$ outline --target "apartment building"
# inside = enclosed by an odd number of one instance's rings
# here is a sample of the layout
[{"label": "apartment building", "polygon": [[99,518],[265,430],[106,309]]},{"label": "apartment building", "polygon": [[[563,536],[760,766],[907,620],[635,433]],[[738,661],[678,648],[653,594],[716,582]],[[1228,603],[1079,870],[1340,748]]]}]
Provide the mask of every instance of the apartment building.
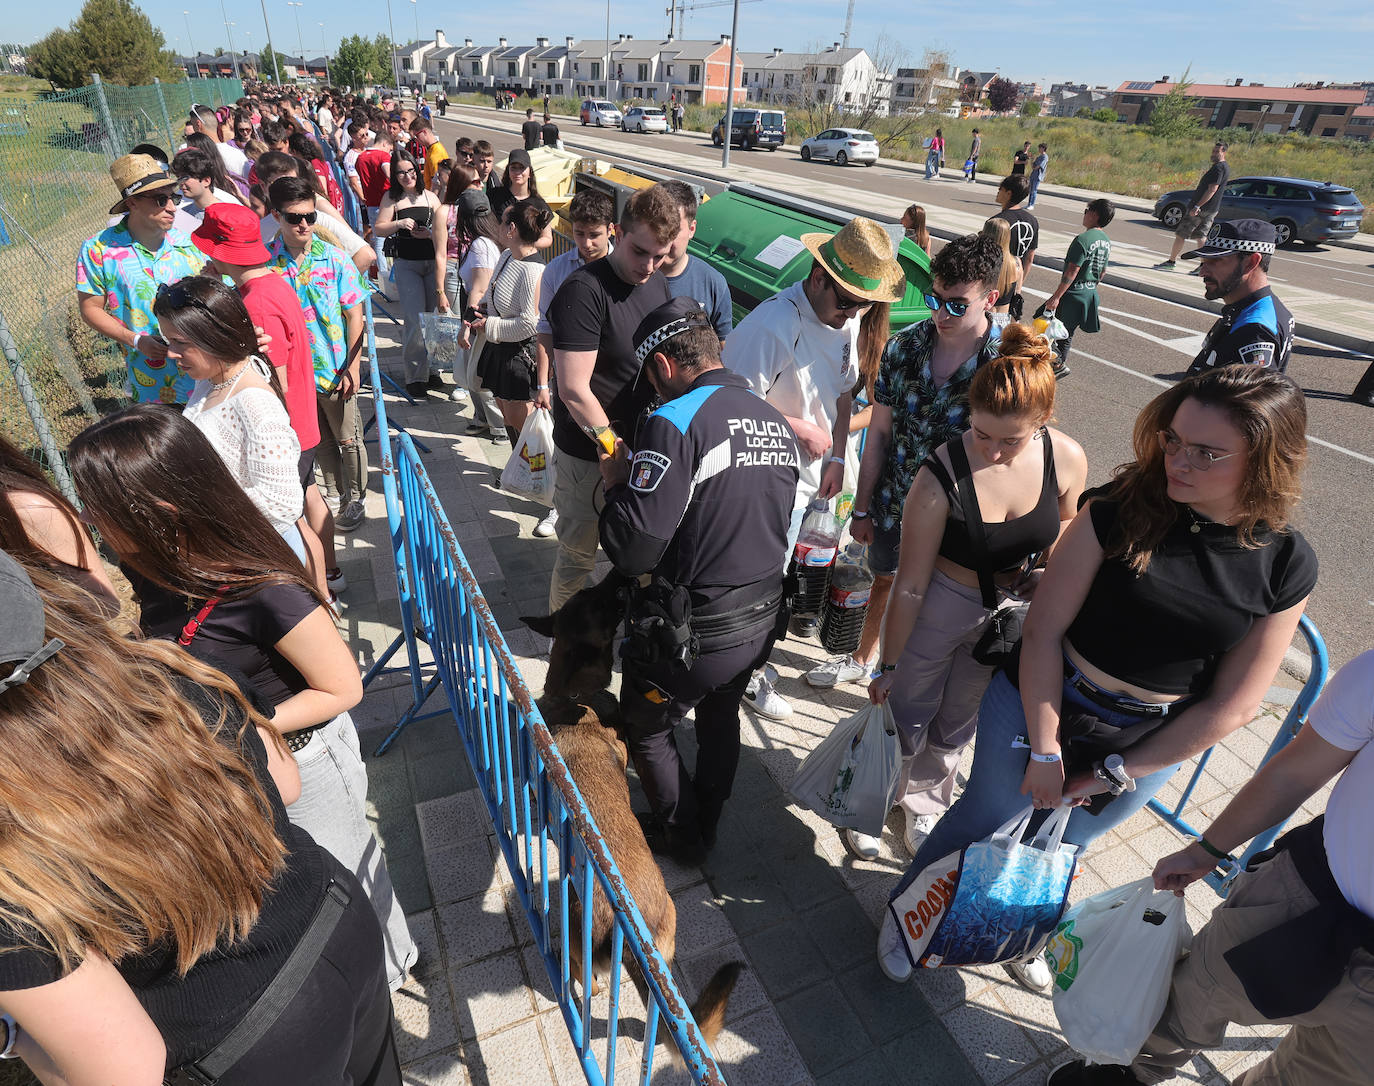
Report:
[{"label": "apartment building", "polygon": [[[1270,87],[1237,79],[1231,84],[1191,84],[1186,92],[1193,101],[1192,113],[1204,127],[1218,129],[1236,127],[1272,133],[1290,132],[1329,138],[1339,138],[1356,133],[1350,131],[1357,110],[1365,105],[1365,91],[1360,88],[1343,89],[1326,86]],[[1130,81],[1122,83],[1114,93],[1112,107],[1125,122],[1147,124],[1157,105],[1177,85],[1166,78],[1158,81]]]}]

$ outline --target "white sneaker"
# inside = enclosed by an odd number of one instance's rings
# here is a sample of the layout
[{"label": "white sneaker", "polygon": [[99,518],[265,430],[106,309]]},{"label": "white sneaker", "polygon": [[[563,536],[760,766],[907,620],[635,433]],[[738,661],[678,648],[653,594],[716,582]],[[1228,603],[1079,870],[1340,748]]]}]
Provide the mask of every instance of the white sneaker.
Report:
[{"label": "white sneaker", "polygon": [[914,856],[925,838],[929,835],[939,820],[940,816],[933,814],[914,815],[909,811],[904,811],[906,822],[904,837],[904,842],[909,852]]},{"label": "white sneaker", "polygon": [[754,673],[745,691],[744,702],[761,715],[776,720],[783,720],[790,716],[793,711],[791,705],[776,691],[777,671],[770,665],[766,665],[763,669]]},{"label": "white sneaker", "polygon": [[881,843],[880,837],[863,833],[852,828],[845,829],[844,837],[847,848],[858,858],[868,860],[876,859],[879,855]]},{"label": "white sneaker", "polygon": [[878,962],[883,973],[894,983],[904,983],[910,979],[912,972],[912,966],[896,921],[890,909],[885,909],[883,921],[878,935],[877,952]]},{"label": "white sneaker", "polygon": [[348,582],[342,569],[337,569],[332,572],[327,571],[326,576],[327,585],[331,592],[336,594],[345,590],[348,586]]},{"label": "white sneaker", "polygon": [[806,672],[805,680],[813,687],[832,688],[842,683],[852,682],[868,678],[870,670],[856,661],[852,655],[845,655],[830,660]]},{"label": "white sneaker", "polygon": [[1006,970],[1019,984],[1033,992],[1041,993],[1046,992],[1051,988],[1054,979],[1052,971],[1042,956],[1038,955],[1036,957],[1020,962],[1003,963]]},{"label": "white sneaker", "polygon": [[558,516],[557,510],[551,508],[548,513],[540,520],[533,530],[533,536],[541,538],[551,538],[555,533]]},{"label": "white sneaker", "polygon": [[455,388],[448,394],[451,401],[460,403],[468,401],[469,396],[467,389],[460,386]]}]

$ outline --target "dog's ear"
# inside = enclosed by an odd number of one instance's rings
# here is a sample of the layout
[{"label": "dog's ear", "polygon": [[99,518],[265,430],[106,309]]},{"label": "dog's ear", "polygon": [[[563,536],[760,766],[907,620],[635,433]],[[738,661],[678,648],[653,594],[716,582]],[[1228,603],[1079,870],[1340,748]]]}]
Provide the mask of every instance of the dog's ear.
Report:
[{"label": "dog's ear", "polygon": [[528,627],[543,636],[551,638],[555,636],[555,616],[550,614],[545,616],[521,616],[519,620]]}]

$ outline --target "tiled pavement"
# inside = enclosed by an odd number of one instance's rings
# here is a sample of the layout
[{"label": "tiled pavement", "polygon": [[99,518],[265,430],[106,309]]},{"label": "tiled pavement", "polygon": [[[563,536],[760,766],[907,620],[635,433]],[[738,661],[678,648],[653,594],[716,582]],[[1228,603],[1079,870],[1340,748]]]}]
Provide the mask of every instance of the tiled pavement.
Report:
[{"label": "tiled pavement", "polygon": [[[876,926],[889,889],[906,864],[899,817],[891,819],[880,858],[868,863],[850,857],[833,826],[789,803],[785,790],[805,753],[864,700],[861,686],[812,692],[799,677],[821,654],[818,646],[787,640],[774,656],[796,713],[783,724],[742,712],[744,749],[737,783],[714,854],[701,870],[662,863],[678,909],[677,974],[690,999],[722,961],[746,961],[716,1052],[731,1083],[790,1086],[873,1081],[929,1086],[978,1084],[1037,1085],[1064,1050],[1049,999],[1021,990],[1000,968],[923,970],[905,987],[885,980],[874,959]],[[368,757],[371,812],[423,957],[416,975],[395,999],[407,1083],[418,1085],[578,1083],[584,1079],[450,720],[445,716],[411,725],[385,757]],[[436,395],[416,407],[388,398],[388,413],[433,449],[424,459],[463,548],[533,689],[541,688],[544,666],[535,637],[518,623],[520,614],[543,613],[555,543],[530,536],[541,510],[493,488],[505,449],[461,434],[470,411]],[[394,638],[399,617],[374,445],[367,524],[343,541],[339,557],[350,582],[344,623],[360,663],[368,665]],[[1157,858],[1179,847],[1179,837],[1146,811],[1093,847],[1075,887],[1075,898],[1145,876]],[[1204,823],[1253,771],[1277,722],[1268,715],[1215,752],[1191,813]],[[1235,1028],[1224,1049],[1199,1060],[1178,1081],[1220,1086],[1267,1051],[1275,1031]],[[375,681],[354,715],[369,753],[409,703],[409,686],[399,674]],[[618,1079],[637,1074],[642,1026],[633,985],[624,985]],[[1194,929],[1219,901],[1209,888],[1196,886],[1187,897]],[[684,1080],[659,1054],[655,1082]],[[378,323],[385,348],[391,326]]]}]

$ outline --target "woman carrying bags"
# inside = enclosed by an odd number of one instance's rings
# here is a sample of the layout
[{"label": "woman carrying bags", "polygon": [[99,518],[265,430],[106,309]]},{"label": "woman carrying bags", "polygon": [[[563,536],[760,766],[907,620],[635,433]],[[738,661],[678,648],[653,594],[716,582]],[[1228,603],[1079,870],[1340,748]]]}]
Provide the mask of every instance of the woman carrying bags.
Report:
[{"label": "woman carrying bags", "polygon": [[969,429],[934,452],[916,476],[904,504],[899,562],[880,637],[878,673],[868,688],[873,703],[890,702],[903,746],[902,775],[895,800],[906,816],[905,843],[912,854],[952,802],[955,773],[963,750],[973,738],[980,700],[995,669],[975,657],[975,647],[990,624],[993,609],[1028,593],[1028,560],[1055,545],[1063,526],[1073,519],[1086,477],[1086,458],[1078,442],[1048,425],[1054,408],[1055,386],[1049,345],[1024,325],[1008,324],[1002,332],[999,357],[977,369],[968,391]]},{"label": "woman carrying bags", "polygon": [[[930,863],[988,835],[1029,803],[1042,813],[1064,804],[1076,805],[1063,840],[1083,848],[1142,808],[1181,764],[1253,720],[1287,650],[1317,578],[1317,557],[1292,523],[1306,451],[1304,394],[1288,377],[1254,367],[1230,366],[1184,380],[1148,403],[1134,425],[1134,460],[1118,469],[1112,482],[1094,491],[1056,546],[1025,623],[1019,661],[993,677],[979,708],[973,769],[963,794],[925,839],[894,898]],[[890,910],[879,934],[879,964],[894,981],[908,978],[912,968]],[[1012,969],[1027,987],[1047,987],[1051,977],[1039,957]]]},{"label": "woman carrying bags", "polygon": [[388,978],[393,989],[401,985],[418,956],[378,844],[365,817],[367,777],[349,710],[362,698],[358,669],[319,590],[307,581],[284,543],[239,488],[198,429],[178,414],[151,405],[126,409],[94,423],[74,439],[68,451],[74,479],[91,520],[119,555],[140,599],[140,626],[147,636],[173,639],[197,656],[234,667],[272,709],[272,724],[291,748],[301,775],[301,798],[290,806],[288,815],[367,886],[386,933]]}]

